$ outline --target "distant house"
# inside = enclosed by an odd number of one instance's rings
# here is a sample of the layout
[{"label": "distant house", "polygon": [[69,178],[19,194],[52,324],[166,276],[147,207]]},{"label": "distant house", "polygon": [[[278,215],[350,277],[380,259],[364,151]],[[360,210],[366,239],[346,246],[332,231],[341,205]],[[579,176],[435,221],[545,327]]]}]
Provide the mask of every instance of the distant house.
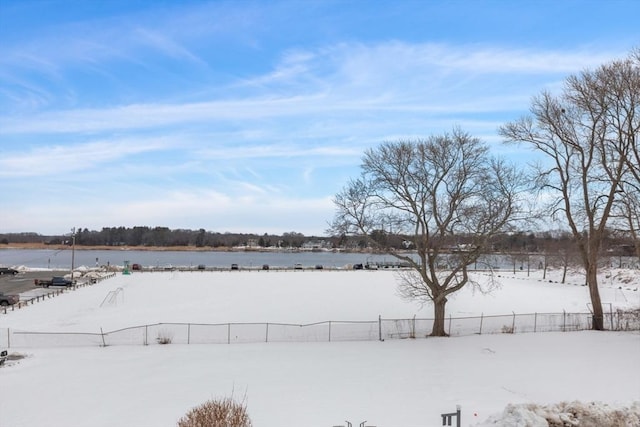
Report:
[{"label": "distant house", "polygon": [[302,249],[305,250],[324,250],[331,249],[332,247],[331,243],[325,240],[311,240],[313,241],[308,241],[304,243],[303,242]]}]

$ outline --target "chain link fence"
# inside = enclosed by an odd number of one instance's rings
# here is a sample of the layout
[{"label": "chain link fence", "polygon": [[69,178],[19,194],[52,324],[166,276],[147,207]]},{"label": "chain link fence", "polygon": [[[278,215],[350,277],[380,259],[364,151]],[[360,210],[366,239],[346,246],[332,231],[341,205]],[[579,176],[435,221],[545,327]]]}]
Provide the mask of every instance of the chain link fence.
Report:
[{"label": "chain link fence", "polygon": [[[321,342],[344,341],[367,341],[416,338],[427,338],[431,332],[434,320],[421,318],[399,319],[387,319],[380,317],[372,321],[329,321],[307,324],[263,323],[235,323],[213,324],[187,323],[162,323],[130,327],[106,332],[101,330],[94,333],[80,332],[42,332],[13,330],[8,328],[0,328],[0,348],[33,348],[132,345],[189,344],[221,344],[275,342]],[[445,328],[450,336],[465,336],[487,334],[514,333],[560,332],[588,330],[592,328],[592,313],[539,313],[447,318]],[[605,314],[605,324],[608,329],[617,331],[640,330],[640,310],[630,311],[619,310]]]}]

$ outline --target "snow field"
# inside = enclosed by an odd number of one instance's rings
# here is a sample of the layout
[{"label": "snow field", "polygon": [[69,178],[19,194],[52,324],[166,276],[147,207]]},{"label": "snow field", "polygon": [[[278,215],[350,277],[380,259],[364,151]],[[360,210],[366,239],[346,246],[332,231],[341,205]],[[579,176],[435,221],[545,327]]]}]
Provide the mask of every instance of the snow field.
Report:
[{"label": "snow field", "polygon": [[[587,331],[572,333],[508,334],[370,342],[123,346],[103,347],[10,349],[28,356],[0,370],[0,427],[27,427],[173,426],[191,408],[211,398],[233,395],[240,400],[246,397],[248,410],[255,426],[280,427],[304,425],[319,427],[362,423],[384,427],[415,427],[441,424],[440,413],[455,411],[456,404],[462,405],[463,425],[510,426],[515,417],[525,418],[523,409],[508,404],[556,405],[561,401],[604,402],[615,407],[640,401],[640,333],[596,332]],[[261,273],[168,273],[123,275],[0,317],[0,328],[29,330],[66,331],[93,331],[160,322],[288,322],[301,323],[326,320],[375,320],[378,316],[408,318],[414,315],[429,317],[431,308],[400,300],[395,293],[395,278],[392,272],[349,272]],[[452,315],[503,314],[528,311],[549,312],[586,306],[589,295],[578,279],[567,286],[521,275],[501,278],[501,289],[487,296],[466,288],[447,305]],[[602,286],[603,301],[622,307],[640,306],[633,281]],[[99,307],[107,293],[122,287],[124,298],[116,305]]]}]

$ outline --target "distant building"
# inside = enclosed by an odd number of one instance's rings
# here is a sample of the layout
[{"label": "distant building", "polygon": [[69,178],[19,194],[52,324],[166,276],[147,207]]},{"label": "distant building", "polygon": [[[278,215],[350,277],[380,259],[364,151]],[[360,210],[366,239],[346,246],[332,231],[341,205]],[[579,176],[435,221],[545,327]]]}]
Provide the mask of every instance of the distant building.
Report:
[{"label": "distant building", "polygon": [[313,241],[308,241],[304,243],[303,242],[302,249],[305,250],[324,250],[331,249],[332,247],[331,243],[329,241],[323,240],[311,240]]}]

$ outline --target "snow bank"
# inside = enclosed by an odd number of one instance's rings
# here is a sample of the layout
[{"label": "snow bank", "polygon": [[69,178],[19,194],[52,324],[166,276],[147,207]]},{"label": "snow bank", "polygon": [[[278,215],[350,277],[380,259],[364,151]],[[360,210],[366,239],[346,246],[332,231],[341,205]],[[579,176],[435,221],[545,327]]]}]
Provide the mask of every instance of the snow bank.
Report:
[{"label": "snow bank", "polygon": [[599,402],[584,403],[577,401],[547,405],[525,404],[509,404],[501,415],[492,416],[484,422],[476,425],[479,427],[566,427],[570,426],[591,427],[629,427],[640,426],[640,402],[635,402],[629,407],[613,407],[607,404]]}]

